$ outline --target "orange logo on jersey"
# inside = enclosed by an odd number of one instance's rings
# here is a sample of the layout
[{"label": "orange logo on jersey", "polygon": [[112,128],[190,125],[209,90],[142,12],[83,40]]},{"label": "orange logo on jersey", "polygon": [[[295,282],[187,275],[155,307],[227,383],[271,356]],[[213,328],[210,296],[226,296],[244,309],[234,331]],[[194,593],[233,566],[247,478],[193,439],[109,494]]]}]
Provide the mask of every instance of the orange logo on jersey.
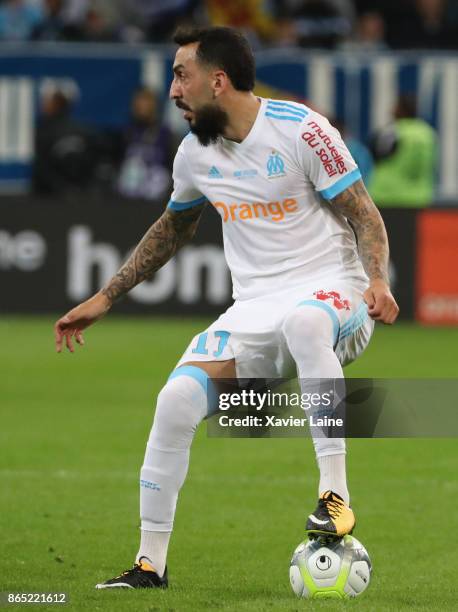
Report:
[{"label": "orange logo on jersey", "polygon": [[327,292],[323,290],[319,290],[313,294],[319,300],[325,301],[329,299],[333,299],[333,305],[336,309],[341,310],[341,309],[350,310],[350,303],[348,299],[343,299],[338,292],[334,291],[329,291]]},{"label": "orange logo on jersey", "polygon": [[282,221],[287,213],[295,213],[298,209],[298,204],[296,199],[288,198],[280,202],[276,201],[267,203],[257,202],[251,203],[229,204],[219,201],[211,203],[220,212],[223,222],[234,221],[239,220],[243,221],[256,218],[269,218],[275,222]]}]

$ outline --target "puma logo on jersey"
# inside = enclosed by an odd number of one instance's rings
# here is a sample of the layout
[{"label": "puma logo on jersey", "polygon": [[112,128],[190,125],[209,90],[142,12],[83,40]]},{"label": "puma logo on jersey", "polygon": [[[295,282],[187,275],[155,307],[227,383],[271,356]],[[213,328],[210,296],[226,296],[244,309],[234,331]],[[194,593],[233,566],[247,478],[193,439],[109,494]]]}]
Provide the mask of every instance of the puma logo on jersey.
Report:
[{"label": "puma logo on jersey", "polygon": [[241,203],[227,204],[221,201],[211,203],[217,209],[221,216],[224,223],[231,222],[239,220],[244,221],[252,219],[265,218],[277,222],[285,218],[285,214],[298,212],[298,203],[296,199],[288,198],[280,202],[278,201],[264,203],[260,202],[248,203]]}]

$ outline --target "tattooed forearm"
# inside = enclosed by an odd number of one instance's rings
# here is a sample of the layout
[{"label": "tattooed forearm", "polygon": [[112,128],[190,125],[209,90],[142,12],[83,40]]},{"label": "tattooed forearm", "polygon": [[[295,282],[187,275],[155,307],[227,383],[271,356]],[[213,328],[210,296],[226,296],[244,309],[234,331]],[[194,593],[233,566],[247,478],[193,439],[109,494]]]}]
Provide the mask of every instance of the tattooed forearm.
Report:
[{"label": "tattooed forearm", "polygon": [[381,215],[367,192],[363,182],[359,180],[333,199],[332,204],[338,208],[350,221],[355,230],[358,240],[358,248],[364,268],[370,280],[382,279],[389,284],[388,272],[389,250],[388,240],[384,224]]},{"label": "tattooed forearm", "polygon": [[184,211],[178,212],[167,209],[162,215],[150,228],[135,249],[130,257],[117,273],[101,291],[112,302],[146,279],[150,278],[159,269],[173,256],[182,245],[192,238],[196,230],[200,217],[205,206],[204,204]]}]

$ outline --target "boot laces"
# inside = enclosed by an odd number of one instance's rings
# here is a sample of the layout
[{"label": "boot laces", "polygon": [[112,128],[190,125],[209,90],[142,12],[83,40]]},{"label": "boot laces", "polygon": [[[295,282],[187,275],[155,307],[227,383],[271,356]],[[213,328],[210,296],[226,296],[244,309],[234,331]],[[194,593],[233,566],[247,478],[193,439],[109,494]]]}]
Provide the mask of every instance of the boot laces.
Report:
[{"label": "boot laces", "polygon": [[343,508],[344,503],[340,500],[334,498],[334,499],[330,496],[326,499],[321,499],[320,501],[331,517],[332,518],[337,518],[340,514]]}]

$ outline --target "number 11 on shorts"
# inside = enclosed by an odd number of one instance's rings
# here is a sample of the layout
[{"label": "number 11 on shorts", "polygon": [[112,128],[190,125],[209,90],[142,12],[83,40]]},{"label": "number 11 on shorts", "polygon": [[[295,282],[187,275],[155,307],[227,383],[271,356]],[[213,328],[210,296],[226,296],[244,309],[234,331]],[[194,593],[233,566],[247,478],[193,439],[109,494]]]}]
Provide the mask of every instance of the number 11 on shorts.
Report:
[{"label": "number 11 on shorts", "polygon": [[[211,332],[216,340],[218,338],[218,344],[217,348],[213,352],[213,356],[217,357],[221,356],[226,346],[230,336],[230,332],[224,331],[217,331]],[[208,355],[208,350],[207,345],[209,332],[205,332],[198,337],[198,339],[196,347],[192,349],[192,353],[206,355]]]}]

